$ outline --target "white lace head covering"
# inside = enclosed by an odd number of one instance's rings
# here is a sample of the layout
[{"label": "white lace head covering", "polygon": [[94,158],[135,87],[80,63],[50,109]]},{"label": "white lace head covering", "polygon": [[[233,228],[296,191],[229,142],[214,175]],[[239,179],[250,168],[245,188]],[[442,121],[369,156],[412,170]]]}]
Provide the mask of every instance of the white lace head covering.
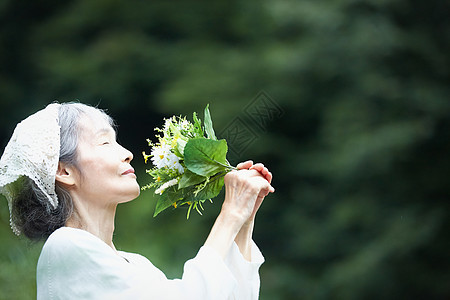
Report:
[{"label": "white lace head covering", "polygon": [[58,201],[55,189],[55,178],[58,166],[60,150],[60,128],[58,118],[60,104],[53,103],[25,119],[17,125],[10,140],[5,148],[4,152],[0,160],[0,193],[4,194],[7,198],[11,216],[10,221],[13,230],[17,235],[21,233],[14,223],[12,213],[12,204],[16,195],[20,192],[23,181],[18,179],[25,176],[33,180],[37,187],[47,196],[45,204],[48,210],[58,207]]}]

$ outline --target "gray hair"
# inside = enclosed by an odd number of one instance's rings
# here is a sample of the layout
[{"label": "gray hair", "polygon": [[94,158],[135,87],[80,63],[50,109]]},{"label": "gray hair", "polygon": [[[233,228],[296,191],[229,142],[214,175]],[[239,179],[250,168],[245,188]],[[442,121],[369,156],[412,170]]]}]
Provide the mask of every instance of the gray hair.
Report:
[{"label": "gray hair", "polygon": [[[46,205],[47,201],[46,195],[42,193],[32,180],[28,178],[24,178],[25,182],[22,189],[14,200],[12,208],[12,217],[16,225],[25,236],[32,240],[39,240],[47,238],[52,232],[61,227],[64,226],[69,217],[73,214],[73,203],[70,194],[63,186],[56,182],[55,187],[59,202],[58,206],[54,209]],[[78,168],[77,155],[77,150],[80,131],[79,121],[83,116],[92,119],[96,119],[103,118],[115,129],[115,124],[112,118],[103,110],[88,105],[75,102],[62,103],[59,109],[60,141],[60,154],[59,161],[71,166]]]}]

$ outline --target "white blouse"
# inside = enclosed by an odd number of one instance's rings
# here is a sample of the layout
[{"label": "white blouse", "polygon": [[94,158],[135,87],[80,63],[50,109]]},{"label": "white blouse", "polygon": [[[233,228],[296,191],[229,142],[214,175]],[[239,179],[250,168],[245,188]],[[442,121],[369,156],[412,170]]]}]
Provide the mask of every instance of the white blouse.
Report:
[{"label": "white blouse", "polygon": [[170,280],[146,258],[137,254],[120,251],[116,252],[99,238],[84,230],[66,227],[62,227],[54,232],[45,243],[38,261],[37,270],[37,300],[68,299],[192,299],[198,300],[205,299],[258,299],[260,283],[258,271],[264,259],[256,244],[252,244],[252,261],[248,262],[244,259],[234,242],[224,261],[213,248],[206,246],[201,247],[196,257],[185,263],[182,279]]}]

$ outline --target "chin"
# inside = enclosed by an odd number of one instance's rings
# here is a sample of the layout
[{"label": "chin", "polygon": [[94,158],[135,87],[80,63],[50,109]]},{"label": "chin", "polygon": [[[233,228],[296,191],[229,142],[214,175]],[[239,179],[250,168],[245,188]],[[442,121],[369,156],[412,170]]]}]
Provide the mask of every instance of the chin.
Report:
[{"label": "chin", "polygon": [[124,195],[123,200],[118,203],[126,203],[132,201],[137,198],[140,194],[140,189],[139,185],[136,184],[136,187],[132,189],[128,190],[130,191],[125,194],[127,195]]},{"label": "chin", "polygon": [[130,201],[131,201],[137,198],[140,194],[140,190],[139,185],[137,189],[138,190],[136,190],[134,195]]}]

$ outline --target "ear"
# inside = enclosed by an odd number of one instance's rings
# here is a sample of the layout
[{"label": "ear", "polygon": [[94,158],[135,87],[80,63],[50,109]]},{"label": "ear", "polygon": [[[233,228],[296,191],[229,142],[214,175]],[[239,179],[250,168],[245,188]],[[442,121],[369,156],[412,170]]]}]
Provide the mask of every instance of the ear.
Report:
[{"label": "ear", "polygon": [[76,182],[75,172],[75,168],[73,166],[69,166],[64,163],[60,162],[58,164],[58,169],[55,177],[56,181],[62,184],[69,186],[74,186]]}]

